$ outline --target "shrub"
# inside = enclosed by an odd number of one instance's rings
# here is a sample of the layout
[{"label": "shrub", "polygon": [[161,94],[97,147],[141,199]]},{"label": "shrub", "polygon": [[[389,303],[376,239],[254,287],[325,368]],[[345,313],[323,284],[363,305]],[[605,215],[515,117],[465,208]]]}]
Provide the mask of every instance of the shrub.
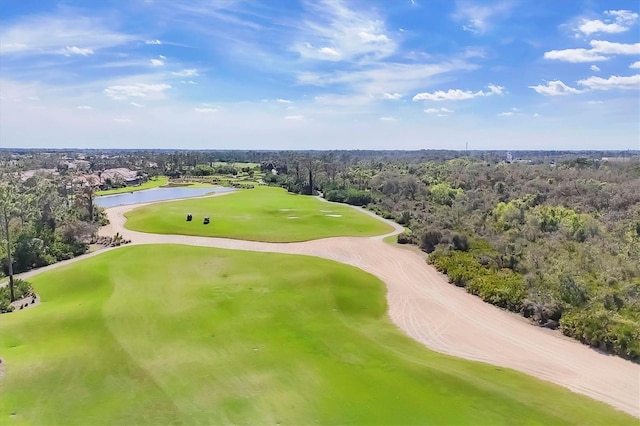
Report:
[{"label": "shrub", "polygon": [[428,231],[422,234],[420,241],[420,248],[424,251],[428,253],[432,253],[435,249],[437,245],[442,239],[442,233],[439,231]]},{"label": "shrub", "polygon": [[417,238],[415,234],[414,234],[410,231],[405,231],[397,235],[397,243],[400,244],[416,244],[417,242]]}]

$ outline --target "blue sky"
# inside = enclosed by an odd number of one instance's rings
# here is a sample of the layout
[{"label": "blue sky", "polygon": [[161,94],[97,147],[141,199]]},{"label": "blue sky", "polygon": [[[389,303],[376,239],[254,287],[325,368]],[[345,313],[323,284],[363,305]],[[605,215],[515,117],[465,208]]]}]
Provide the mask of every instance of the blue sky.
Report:
[{"label": "blue sky", "polygon": [[640,36],[638,1],[523,0],[503,1],[396,0],[341,1],[211,0],[34,1],[4,0],[0,3],[0,147],[164,148],[207,149],[464,149],[467,142],[471,149],[640,149]]}]

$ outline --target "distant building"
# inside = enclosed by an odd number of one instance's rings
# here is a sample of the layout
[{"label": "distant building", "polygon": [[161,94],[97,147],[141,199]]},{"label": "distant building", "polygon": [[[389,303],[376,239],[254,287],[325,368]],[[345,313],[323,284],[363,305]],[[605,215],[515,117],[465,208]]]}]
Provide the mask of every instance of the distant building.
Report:
[{"label": "distant building", "polygon": [[59,174],[57,170],[55,169],[36,169],[32,170],[29,170],[21,172],[20,176],[22,181],[24,181],[28,179],[37,175],[38,176],[52,176],[57,175]]},{"label": "distant building", "polygon": [[127,186],[134,186],[138,185],[142,183],[142,177],[138,175],[138,171],[133,171],[129,169],[125,168],[115,168],[113,169],[108,169],[102,172],[100,176],[101,180],[101,183],[106,184],[109,182],[112,185],[117,182],[121,182]]}]

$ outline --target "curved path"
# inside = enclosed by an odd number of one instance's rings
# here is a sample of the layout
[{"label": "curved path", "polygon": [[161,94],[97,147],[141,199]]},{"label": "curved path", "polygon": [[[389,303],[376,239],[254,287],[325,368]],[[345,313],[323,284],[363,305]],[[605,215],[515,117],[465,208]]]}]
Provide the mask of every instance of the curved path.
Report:
[{"label": "curved path", "polygon": [[[205,237],[150,234],[124,229],[124,213],[140,205],[112,207],[107,212],[111,224],[101,230],[102,235],[114,235],[117,231],[134,244],[166,243],[316,256],[352,265],[375,275],[384,281],[388,289],[389,316],[405,333],[435,351],[459,357],[511,368],[560,385],[608,404],[633,416],[640,417],[640,366],[615,356],[605,355],[555,332],[533,326],[520,317],[492,306],[448,283],[446,277],[427,264],[420,253],[382,243],[383,236],[369,238],[341,237],[293,243],[268,243]],[[395,231],[389,235],[401,232],[402,226],[386,221],[394,226]]]}]

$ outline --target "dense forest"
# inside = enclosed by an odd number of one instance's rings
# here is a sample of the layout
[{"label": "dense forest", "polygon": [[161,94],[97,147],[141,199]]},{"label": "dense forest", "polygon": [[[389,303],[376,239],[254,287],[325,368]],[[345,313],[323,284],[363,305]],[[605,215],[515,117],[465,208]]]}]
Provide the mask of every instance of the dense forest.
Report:
[{"label": "dense forest", "polygon": [[[0,234],[3,244],[0,245],[0,277],[19,273],[80,255],[87,251],[91,240],[98,228],[105,220],[99,209],[93,207],[93,188],[68,176],[55,177],[34,175],[26,178],[17,171],[5,167],[0,174]],[[28,283],[18,280],[11,279],[11,286],[0,288],[0,312],[11,311],[10,302],[31,293]]]},{"label": "dense forest", "polygon": [[[405,226],[407,231],[398,236],[398,243],[415,245],[428,254],[428,262],[447,275],[451,283],[499,307],[520,313],[540,326],[555,328],[589,345],[635,360],[640,359],[640,155],[636,152],[516,152],[397,151],[272,152],[268,151],[122,151],[116,152],[82,152],[94,171],[112,167],[126,167],[139,170],[146,176],[161,175],[206,177],[240,172],[233,163],[258,163],[264,177],[262,183],[281,186],[293,192],[312,194],[320,193],[329,200],[364,206]],[[47,253],[57,259],[81,252],[71,243],[78,240],[68,224],[95,223],[96,217],[87,211],[86,189],[66,190],[59,186],[30,196],[32,208],[24,210],[26,227],[21,222],[15,251],[35,238],[44,241],[45,246],[67,245]],[[0,157],[20,168],[57,167],[61,158],[70,154],[65,152],[0,152]],[[23,182],[23,186],[39,187],[43,183]],[[14,216],[12,224],[17,227],[20,217]]]}]

